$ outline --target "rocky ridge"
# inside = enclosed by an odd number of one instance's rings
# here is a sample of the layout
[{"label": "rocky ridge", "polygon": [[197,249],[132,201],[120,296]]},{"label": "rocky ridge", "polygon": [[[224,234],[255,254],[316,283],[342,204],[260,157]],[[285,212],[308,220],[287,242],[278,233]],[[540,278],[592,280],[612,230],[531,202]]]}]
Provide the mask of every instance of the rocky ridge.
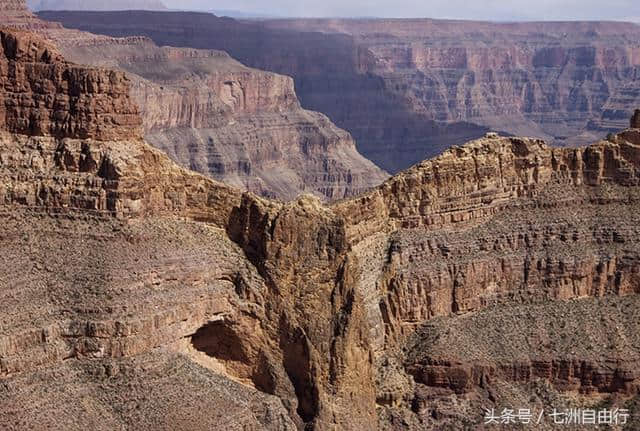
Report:
[{"label": "rocky ridge", "polygon": [[[3,216],[0,332],[0,427],[8,429],[51,428],[298,429],[437,429],[481,426],[483,408],[528,400],[540,406],[593,406],[605,399],[625,407],[637,404],[639,342],[634,314],[638,309],[638,206],[640,171],[640,130],[633,127],[587,148],[553,149],[539,140],[489,135],[419,164],[362,196],[328,205],[309,195],[286,204],[261,198],[182,169],[125,127],[117,139],[98,135],[99,127],[86,126],[88,137],[51,135],[45,127],[13,132],[4,126],[0,140],[0,212]],[[39,37],[14,31],[1,31],[2,40],[17,40],[33,54],[12,56],[13,67],[38,71],[50,66],[83,69],[65,62]],[[80,108],[61,112],[66,124],[101,120]],[[505,326],[529,344],[526,349],[498,337]],[[50,75],[24,74],[31,89],[45,86]],[[52,96],[65,96],[64,86],[49,86]],[[532,325],[538,325],[540,341],[529,340]],[[86,69],[86,73],[110,76],[107,70]]]}]

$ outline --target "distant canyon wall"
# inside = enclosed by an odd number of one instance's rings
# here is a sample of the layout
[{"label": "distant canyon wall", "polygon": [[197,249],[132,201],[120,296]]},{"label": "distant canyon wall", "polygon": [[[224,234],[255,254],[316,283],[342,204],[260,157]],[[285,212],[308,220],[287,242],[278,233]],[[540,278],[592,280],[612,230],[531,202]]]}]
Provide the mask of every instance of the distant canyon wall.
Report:
[{"label": "distant canyon wall", "polygon": [[[327,200],[340,199],[360,193],[384,181],[389,175],[358,153],[351,135],[333,124],[327,117],[319,113],[302,109],[295,92],[293,80],[289,77],[246,67],[222,51],[185,48],[161,48],[145,37],[136,35],[124,38],[114,38],[63,28],[60,24],[41,20],[29,11],[24,0],[7,0],[0,11],[0,20],[12,27],[35,31],[46,37],[70,59],[77,63],[123,70],[131,82],[131,96],[140,108],[146,140],[165,151],[181,165],[259,195],[289,200],[303,193],[312,193]],[[74,124],[65,127],[81,127]]]},{"label": "distant canyon wall", "polygon": [[160,44],[222,49],[249,66],[294,76],[297,92],[304,107],[325,113],[339,126],[351,132],[363,154],[388,171],[395,172],[436,154],[451,145],[481,136],[489,129],[542,138],[557,145],[583,145],[625,126],[632,108],[640,102],[640,27],[633,24],[608,22],[574,23],[532,23],[506,24],[428,20],[269,20],[258,23],[240,22],[205,14],[169,13],[106,14],[52,13],[42,17],[89,31],[119,36],[144,33]]}]

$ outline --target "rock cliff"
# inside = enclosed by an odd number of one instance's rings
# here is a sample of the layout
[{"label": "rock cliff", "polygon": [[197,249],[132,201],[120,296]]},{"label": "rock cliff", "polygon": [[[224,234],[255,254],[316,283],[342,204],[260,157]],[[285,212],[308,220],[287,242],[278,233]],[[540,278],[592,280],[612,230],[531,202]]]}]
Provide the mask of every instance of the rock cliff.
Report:
[{"label": "rock cliff", "polygon": [[59,24],[55,24],[43,21],[39,19],[27,8],[25,0],[3,0],[0,10],[0,21],[1,25],[25,29],[29,28],[30,29],[61,27]]},{"label": "rock cliff", "polygon": [[132,95],[141,107],[148,142],[165,151],[180,164],[230,184],[262,195],[289,200],[304,192],[314,193],[326,199],[338,199],[354,195],[382,182],[388,176],[359,154],[350,135],[334,125],[323,115],[301,109],[290,78],[245,67],[222,52],[187,49],[159,48],[146,40],[135,39],[128,44],[100,44],[99,48],[92,44],[67,43],[64,39],[59,42],[68,56],[81,63],[116,67],[127,71],[134,80]]},{"label": "rock cliff", "polygon": [[160,48],[144,37],[113,38],[58,28],[41,30],[69,59],[79,63],[121,69],[133,81],[132,96],[140,107],[147,141],[166,152],[178,163],[219,180],[264,196],[290,200],[302,193],[313,193],[329,201],[352,196],[381,183],[388,175],[358,153],[351,135],[337,127],[324,115],[301,108],[294,90],[292,78],[245,67],[221,51],[169,48]]},{"label": "rock cliff", "polygon": [[[130,99],[127,79],[123,73],[75,67],[65,62],[52,46],[42,44],[28,34],[3,33],[1,41],[0,62],[0,85],[3,89],[0,111],[0,127],[12,133],[33,135],[78,138],[93,137],[100,140],[133,138],[141,135],[141,122],[136,107]],[[37,82],[37,87],[31,84]]]},{"label": "rock cliff", "polygon": [[[400,430],[481,429],[485,408],[519,407],[560,408],[612,405],[637,413],[640,351],[638,336],[640,237],[640,131],[634,127],[584,148],[551,148],[540,140],[491,134],[416,165],[363,195],[327,205],[309,194],[289,203],[267,200],[181,168],[136,134],[99,136],[100,118],[79,109],[66,112],[70,124],[85,121],[88,136],[56,135],[43,128],[12,130],[4,123],[0,132],[0,248],[0,428],[7,429],[154,429],[333,430],[389,429]],[[43,70],[52,65],[107,77],[108,70],[78,67],[65,61],[39,36],[2,30],[0,36],[29,49],[11,57],[15,69]],[[66,98],[66,86],[49,85],[52,74],[26,73],[23,80],[31,88],[48,88],[51,98]],[[81,101],[91,87],[80,86],[75,96]],[[12,93],[0,86],[4,101]]]},{"label": "rock cliff", "polygon": [[[3,303],[0,337],[1,397],[6,408],[0,416],[2,428],[45,426],[119,428],[126,425],[139,428],[218,429],[223,423],[225,429],[325,429],[350,422],[367,429],[376,425],[373,373],[362,311],[357,301],[343,222],[312,196],[287,204],[265,201],[178,167],[163,154],[147,145],[139,135],[104,140],[95,127],[86,128],[93,134],[82,139],[67,135],[52,136],[43,129],[13,131],[3,126],[0,142],[0,201],[6,229],[2,237],[4,275],[0,285]],[[31,415],[41,399],[28,392],[42,392],[50,371],[62,378],[53,390],[65,392],[65,397]],[[158,397],[149,384],[166,370],[193,382]],[[2,40],[16,40],[38,53],[48,50],[48,44],[35,35],[1,31]],[[15,65],[73,67],[56,56],[16,56]],[[103,387],[82,402],[88,413],[80,419],[72,412],[92,384]],[[122,385],[136,386],[128,392],[139,406],[147,403],[140,415],[128,408]],[[24,81],[36,89],[47,84],[48,75],[28,74]],[[119,414],[102,419],[105,407],[118,406]],[[82,110],[73,110],[69,121],[82,121]],[[51,87],[51,97],[64,96],[62,88]],[[207,419],[197,419],[199,407],[211,413]],[[188,395],[190,390],[202,400],[191,404]],[[170,413],[159,417],[151,413],[155,408]],[[110,73],[105,70],[85,68],[85,72]],[[20,381],[26,375],[33,376],[28,385]],[[171,388],[171,382],[161,382],[159,388]],[[79,87],[79,97],[90,89]],[[246,410],[253,403],[256,412]],[[57,412],[56,405],[68,406]]]},{"label": "rock cliff", "polygon": [[640,92],[638,88],[640,27],[634,24],[609,22],[571,23],[498,23],[425,20],[268,20],[258,23],[240,22],[205,14],[138,13],[134,15],[61,13],[41,15],[47,19],[60,20],[68,26],[111,35],[146,34],[159,44],[224,50],[247,65],[293,76],[303,106],[327,114],[336,124],[352,133],[361,153],[389,172],[396,172],[443,151],[449,146],[482,136],[489,129],[521,136],[535,136],[555,145],[584,145],[627,126],[631,107],[638,106]]}]

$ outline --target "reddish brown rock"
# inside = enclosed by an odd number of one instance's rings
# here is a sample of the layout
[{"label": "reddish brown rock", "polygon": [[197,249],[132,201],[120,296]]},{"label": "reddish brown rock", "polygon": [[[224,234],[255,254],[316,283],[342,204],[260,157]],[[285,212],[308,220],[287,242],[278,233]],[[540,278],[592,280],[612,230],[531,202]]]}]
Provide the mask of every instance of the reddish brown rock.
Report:
[{"label": "reddish brown rock", "polygon": [[128,79],[121,73],[96,69],[78,68],[63,61],[60,55],[53,47],[34,35],[24,35],[2,31],[0,35],[2,44],[0,55],[0,86],[4,88],[0,121],[0,127],[12,133],[36,136],[48,136],[76,138],[92,138],[101,140],[137,138],[141,136],[141,123],[137,109],[129,97]]},{"label": "reddish brown rock", "polygon": [[635,110],[633,117],[631,118],[630,127],[633,128],[637,129],[640,128],[640,110]]}]

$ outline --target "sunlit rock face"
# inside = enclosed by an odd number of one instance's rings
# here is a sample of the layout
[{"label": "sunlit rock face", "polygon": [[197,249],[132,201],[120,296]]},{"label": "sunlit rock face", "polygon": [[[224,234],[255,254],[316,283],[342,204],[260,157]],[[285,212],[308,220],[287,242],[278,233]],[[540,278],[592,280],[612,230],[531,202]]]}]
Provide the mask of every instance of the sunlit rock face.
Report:
[{"label": "sunlit rock face", "polygon": [[0,11],[0,17],[12,27],[33,30],[46,38],[68,59],[74,62],[124,71],[131,84],[131,95],[141,114],[143,130],[146,141],[168,153],[171,158],[184,166],[236,187],[267,197],[292,200],[302,193],[312,193],[328,201],[352,196],[376,186],[388,178],[388,174],[360,154],[351,135],[331,122],[325,115],[302,108],[295,93],[293,80],[289,77],[246,67],[222,51],[159,47],[146,37],[136,36],[116,38],[63,28],[60,24],[39,19],[28,10],[24,2],[7,2],[7,8]]}]

